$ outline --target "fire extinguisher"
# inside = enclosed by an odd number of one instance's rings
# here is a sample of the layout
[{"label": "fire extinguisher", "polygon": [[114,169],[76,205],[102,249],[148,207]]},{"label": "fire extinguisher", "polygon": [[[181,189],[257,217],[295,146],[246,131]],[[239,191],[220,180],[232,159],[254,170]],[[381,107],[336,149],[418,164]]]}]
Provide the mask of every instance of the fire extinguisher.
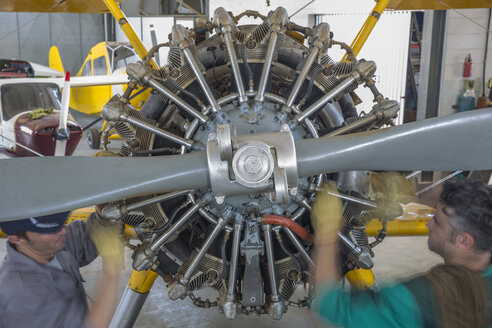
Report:
[{"label": "fire extinguisher", "polygon": [[471,54],[468,54],[465,59],[464,64],[463,77],[465,78],[469,78],[471,77],[472,63]]}]

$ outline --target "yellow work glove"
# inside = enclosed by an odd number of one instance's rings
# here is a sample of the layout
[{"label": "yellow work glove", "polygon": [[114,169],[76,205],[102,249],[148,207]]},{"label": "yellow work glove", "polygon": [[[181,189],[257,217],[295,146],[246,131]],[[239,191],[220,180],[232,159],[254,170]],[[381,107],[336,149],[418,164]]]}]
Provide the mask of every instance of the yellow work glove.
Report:
[{"label": "yellow work glove", "polygon": [[320,189],[316,193],[316,198],[313,204],[311,212],[311,222],[315,231],[316,241],[335,241],[333,240],[326,240],[332,238],[336,238],[336,231],[338,231],[341,219],[341,199],[337,196],[333,195],[338,195],[338,191],[335,185],[331,183],[323,183]]},{"label": "yellow work glove", "polygon": [[123,268],[124,261],[123,254],[123,245],[118,225],[106,227],[93,227],[90,232],[90,236],[103,260],[103,270],[111,275],[117,275]]},{"label": "yellow work glove", "polygon": [[410,181],[402,174],[396,172],[388,171],[389,172],[375,173],[371,173],[371,183],[374,193],[378,196],[377,199],[392,199],[398,203],[407,204],[417,200],[417,197],[415,195],[414,189]]}]

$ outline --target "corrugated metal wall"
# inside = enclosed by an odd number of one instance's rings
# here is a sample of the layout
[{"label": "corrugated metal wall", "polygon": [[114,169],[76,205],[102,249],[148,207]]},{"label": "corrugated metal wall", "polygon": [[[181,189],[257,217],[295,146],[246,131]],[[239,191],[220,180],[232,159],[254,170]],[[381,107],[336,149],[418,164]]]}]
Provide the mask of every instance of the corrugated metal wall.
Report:
[{"label": "corrugated metal wall", "polygon": [[90,48],[100,41],[104,41],[104,27],[102,14],[87,14],[11,13],[0,13],[0,58],[20,59],[30,61],[44,65],[48,65],[48,56],[49,48],[53,45],[58,46],[65,69],[78,71]]}]

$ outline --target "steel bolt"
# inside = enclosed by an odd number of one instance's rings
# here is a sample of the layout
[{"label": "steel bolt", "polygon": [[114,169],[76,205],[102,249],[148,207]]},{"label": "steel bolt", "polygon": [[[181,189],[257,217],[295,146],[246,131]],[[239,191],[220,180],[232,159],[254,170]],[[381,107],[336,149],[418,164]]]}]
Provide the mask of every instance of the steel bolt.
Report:
[{"label": "steel bolt", "polygon": [[262,167],[262,163],[261,159],[257,156],[251,155],[252,156],[248,156],[245,161],[244,164],[245,171],[251,174],[256,174],[260,171]]}]

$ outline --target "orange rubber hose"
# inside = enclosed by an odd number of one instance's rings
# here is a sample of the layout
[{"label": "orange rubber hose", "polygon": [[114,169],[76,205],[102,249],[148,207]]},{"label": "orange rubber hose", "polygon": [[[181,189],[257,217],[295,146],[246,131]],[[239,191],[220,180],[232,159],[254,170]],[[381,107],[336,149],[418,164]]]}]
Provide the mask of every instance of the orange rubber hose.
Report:
[{"label": "orange rubber hose", "polygon": [[263,223],[268,224],[274,224],[283,226],[291,230],[304,240],[311,243],[314,242],[314,235],[310,233],[304,228],[299,224],[295,222],[288,218],[274,215],[263,215]]}]

